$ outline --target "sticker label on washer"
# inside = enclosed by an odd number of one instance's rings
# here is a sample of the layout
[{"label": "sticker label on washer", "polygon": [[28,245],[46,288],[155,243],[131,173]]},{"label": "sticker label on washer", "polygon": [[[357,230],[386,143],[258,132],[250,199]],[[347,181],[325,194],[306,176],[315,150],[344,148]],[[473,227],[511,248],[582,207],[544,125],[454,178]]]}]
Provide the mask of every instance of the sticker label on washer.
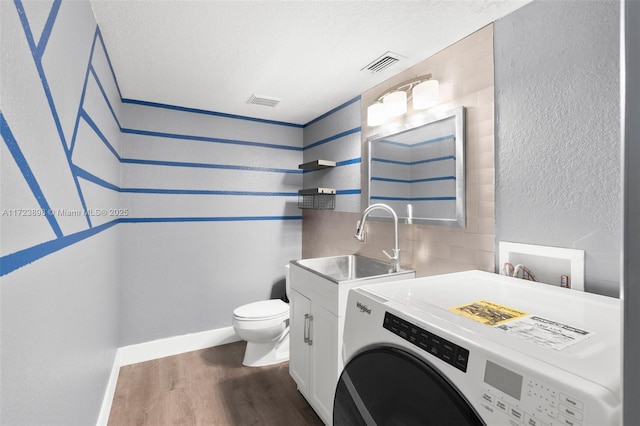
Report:
[{"label": "sticker label on washer", "polygon": [[529,315],[528,313],[491,302],[485,301],[477,301],[472,303],[450,308],[448,309],[452,312],[469,318],[487,325],[494,326]]},{"label": "sticker label on washer", "polygon": [[494,327],[504,331],[508,334],[520,337],[542,346],[557,350],[562,350],[576,343],[591,337],[594,333],[576,328],[568,325],[532,315],[527,317],[518,319],[505,324],[501,324]]}]

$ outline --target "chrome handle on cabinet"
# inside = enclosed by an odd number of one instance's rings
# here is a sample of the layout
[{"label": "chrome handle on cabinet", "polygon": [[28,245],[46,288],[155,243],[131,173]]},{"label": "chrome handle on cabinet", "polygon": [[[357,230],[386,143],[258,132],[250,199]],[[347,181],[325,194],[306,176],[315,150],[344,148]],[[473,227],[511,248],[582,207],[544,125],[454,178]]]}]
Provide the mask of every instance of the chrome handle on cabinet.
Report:
[{"label": "chrome handle on cabinet", "polygon": [[309,314],[305,314],[304,317],[304,343],[309,343],[309,338],[310,320],[310,316]]},{"label": "chrome handle on cabinet", "polygon": [[312,330],[311,325],[312,327],[313,316],[311,315],[309,315],[309,320],[308,325],[309,323],[308,338],[308,344],[311,346],[313,343],[311,332]]}]

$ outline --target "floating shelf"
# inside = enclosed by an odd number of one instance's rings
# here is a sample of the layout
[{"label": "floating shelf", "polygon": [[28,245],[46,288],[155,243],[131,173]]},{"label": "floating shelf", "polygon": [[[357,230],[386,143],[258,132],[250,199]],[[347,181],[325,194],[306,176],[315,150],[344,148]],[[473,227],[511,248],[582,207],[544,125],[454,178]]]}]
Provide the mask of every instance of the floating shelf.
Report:
[{"label": "floating shelf", "polygon": [[304,170],[318,170],[335,167],[336,163],[335,161],[325,160],[318,159],[310,162],[304,163],[299,165],[298,168]]},{"label": "floating shelf", "polygon": [[302,189],[298,191],[299,195],[314,195],[327,194],[331,194],[335,195],[336,193],[336,189],[330,188],[309,188],[307,189]]},{"label": "floating shelf", "polygon": [[335,207],[336,190],[332,188],[311,188],[307,189],[298,190],[298,208],[303,209],[328,210],[333,210]]}]

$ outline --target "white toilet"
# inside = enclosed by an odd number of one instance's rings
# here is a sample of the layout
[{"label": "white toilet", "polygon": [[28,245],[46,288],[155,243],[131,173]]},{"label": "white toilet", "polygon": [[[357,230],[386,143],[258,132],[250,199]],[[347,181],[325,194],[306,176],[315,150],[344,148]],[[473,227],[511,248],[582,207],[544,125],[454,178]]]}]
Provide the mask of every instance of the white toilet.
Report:
[{"label": "white toilet", "polygon": [[[243,363],[246,366],[254,367],[271,365],[289,360],[289,304],[279,299],[274,299],[255,302],[240,306],[234,310],[232,324],[237,335],[247,342]],[[286,292],[289,293],[289,266],[286,265]]]}]

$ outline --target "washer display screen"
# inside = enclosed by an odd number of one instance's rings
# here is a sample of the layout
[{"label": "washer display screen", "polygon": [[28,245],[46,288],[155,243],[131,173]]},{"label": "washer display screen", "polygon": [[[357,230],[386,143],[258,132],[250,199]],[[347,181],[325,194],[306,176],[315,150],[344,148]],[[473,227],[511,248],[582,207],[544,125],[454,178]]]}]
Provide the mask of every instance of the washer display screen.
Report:
[{"label": "washer display screen", "polygon": [[494,387],[508,395],[518,400],[520,400],[522,388],[523,378],[522,376],[497,364],[487,360],[485,369],[484,382]]}]

